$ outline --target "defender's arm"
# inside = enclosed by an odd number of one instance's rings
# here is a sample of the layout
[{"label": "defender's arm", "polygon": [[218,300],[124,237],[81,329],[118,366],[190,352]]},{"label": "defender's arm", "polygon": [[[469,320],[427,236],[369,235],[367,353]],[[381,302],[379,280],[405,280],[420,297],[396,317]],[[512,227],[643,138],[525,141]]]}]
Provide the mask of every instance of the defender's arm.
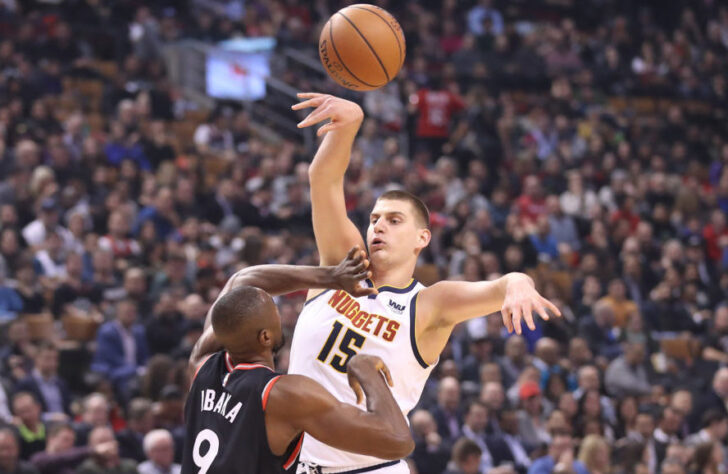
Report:
[{"label": "defender's arm", "polygon": [[[238,286],[253,286],[261,289],[274,296],[308,288],[321,288],[344,289],[353,296],[362,296],[376,293],[376,289],[363,287],[358,284],[363,280],[370,277],[369,262],[364,251],[358,247],[350,248],[347,256],[339,265],[323,267],[284,265],[261,265],[246,268],[238,272],[230,278],[218,297],[218,300],[227,293]],[[194,346],[190,356],[190,370],[196,370],[209,354],[219,351],[223,348],[215,336],[211,326],[211,319],[213,303],[206,317],[203,334]]]},{"label": "defender's arm", "polygon": [[382,371],[391,385],[391,378],[380,358],[358,355],[351,359],[347,367],[350,382],[361,402],[362,396],[361,389],[366,396],[367,411],[339,401],[317,382],[305,376],[293,375],[282,376],[270,391],[266,412],[266,419],[271,447],[275,451],[282,452],[290,441],[301,432],[307,433],[318,440],[335,448],[385,459],[400,459],[412,452],[414,445],[408,425],[381,374]]}]

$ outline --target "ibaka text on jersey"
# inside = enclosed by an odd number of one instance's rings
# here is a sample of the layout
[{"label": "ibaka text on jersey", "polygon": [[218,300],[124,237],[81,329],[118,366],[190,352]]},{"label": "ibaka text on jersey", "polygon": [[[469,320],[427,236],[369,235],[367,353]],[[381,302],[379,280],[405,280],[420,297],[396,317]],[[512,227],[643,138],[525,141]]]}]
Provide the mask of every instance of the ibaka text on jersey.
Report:
[{"label": "ibaka text on jersey", "polygon": [[242,407],[242,402],[237,402],[228,412],[227,408],[231,397],[230,393],[222,392],[219,395],[215,390],[209,389],[201,390],[200,396],[202,412],[210,411],[221,415],[231,423],[233,423],[239,412]]},{"label": "ibaka text on jersey", "polygon": [[395,337],[400,326],[400,323],[381,315],[366,312],[360,310],[360,305],[356,300],[343,290],[338,290],[329,299],[328,304],[338,312],[343,315],[351,321],[354,327],[360,329],[365,332],[380,336],[386,341],[391,342]]}]

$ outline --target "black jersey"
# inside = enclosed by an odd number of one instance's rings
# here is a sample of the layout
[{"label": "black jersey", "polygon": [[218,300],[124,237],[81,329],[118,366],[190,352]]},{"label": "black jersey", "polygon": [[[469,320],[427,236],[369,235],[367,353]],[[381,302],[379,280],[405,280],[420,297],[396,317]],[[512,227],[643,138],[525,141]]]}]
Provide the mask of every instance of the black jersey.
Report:
[{"label": "black jersey", "polygon": [[301,445],[302,436],[293,442],[283,457],[272,454],[268,444],[264,413],[270,390],[281,375],[260,364],[239,364],[234,367],[227,352],[221,351],[210,356],[198,370],[192,384],[185,408],[186,432],[182,469],[182,474],[279,474],[287,471],[294,465]]}]

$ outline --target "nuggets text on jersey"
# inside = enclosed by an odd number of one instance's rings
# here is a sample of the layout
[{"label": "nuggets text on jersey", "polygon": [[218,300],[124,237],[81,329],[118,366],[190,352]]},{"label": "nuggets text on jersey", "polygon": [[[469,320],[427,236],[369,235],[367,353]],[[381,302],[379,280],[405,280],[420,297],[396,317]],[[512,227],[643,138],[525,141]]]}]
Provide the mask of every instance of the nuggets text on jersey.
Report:
[{"label": "nuggets text on jersey", "polygon": [[[400,323],[378,314],[369,313],[361,310],[360,304],[344,290],[337,290],[331,297],[328,302],[329,305],[352,322],[353,326],[365,332],[374,334],[376,337],[382,332],[381,337],[386,341],[391,342],[395,337],[400,326]],[[386,329],[382,333],[383,326]],[[379,321],[374,325],[375,320]]]}]

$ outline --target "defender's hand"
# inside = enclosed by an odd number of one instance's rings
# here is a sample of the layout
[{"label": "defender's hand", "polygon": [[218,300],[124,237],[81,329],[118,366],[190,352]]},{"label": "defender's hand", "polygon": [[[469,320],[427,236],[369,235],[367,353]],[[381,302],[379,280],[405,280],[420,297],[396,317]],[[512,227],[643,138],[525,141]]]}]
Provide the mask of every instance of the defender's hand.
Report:
[{"label": "defender's hand", "polygon": [[361,385],[373,382],[374,378],[383,375],[387,383],[391,388],[393,384],[392,378],[388,368],[379,357],[363,354],[358,354],[351,358],[347,365],[347,375],[349,384],[357,396],[357,404],[360,404],[364,399],[364,392]]},{"label": "defender's hand", "polygon": [[523,319],[531,330],[535,330],[535,325],[533,315],[534,311],[540,315],[542,319],[548,320],[549,316],[546,309],[548,309],[557,316],[561,316],[560,310],[552,303],[537,292],[531,279],[525,275],[519,274],[511,274],[506,286],[506,293],[501,311],[504,324],[509,332],[515,331],[518,335],[522,333],[522,323]]},{"label": "defender's hand", "polygon": [[305,119],[298,124],[298,128],[305,128],[319,123],[330,118],[330,122],[320,127],[317,133],[319,137],[330,131],[350,127],[354,127],[354,131],[358,130],[364,116],[363,112],[360,106],[353,102],[342,99],[328,94],[312,93],[297,93],[298,99],[307,99],[302,102],[293,105],[291,110],[301,110],[311,107],[315,108]]},{"label": "defender's hand", "polygon": [[369,261],[365,251],[356,246],[349,251],[346,258],[337,266],[332,268],[333,277],[336,287],[344,290],[351,295],[355,297],[374,295],[378,293],[377,288],[370,288],[360,285],[366,279],[371,278],[372,273],[369,269]]}]

